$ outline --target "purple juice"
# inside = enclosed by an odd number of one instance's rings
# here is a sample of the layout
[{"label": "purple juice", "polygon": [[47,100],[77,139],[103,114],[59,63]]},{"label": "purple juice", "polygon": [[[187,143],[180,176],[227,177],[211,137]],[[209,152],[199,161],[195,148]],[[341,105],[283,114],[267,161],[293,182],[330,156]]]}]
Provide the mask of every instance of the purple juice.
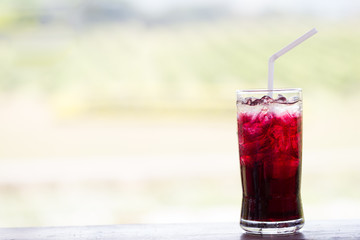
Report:
[{"label": "purple juice", "polygon": [[[238,108],[238,134],[243,195],[241,215],[241,219],[244,225],[248,224],[250,226],[254,221],[263,223],[274,222],[278,223],[296,220],[296,224],[300,223],[303,224],[303,215],[300,191],[302,146],[302,107],[300,98],[294,98],[290,101],[281,95],[274,100],[268,96],[260,98],[245,98],[237,102]],[[266,228],[267,225],[260,225],[256,228]],[[285,224],[284,227],[294,226]],[[278,228],[273,226],[269,227]]]}]

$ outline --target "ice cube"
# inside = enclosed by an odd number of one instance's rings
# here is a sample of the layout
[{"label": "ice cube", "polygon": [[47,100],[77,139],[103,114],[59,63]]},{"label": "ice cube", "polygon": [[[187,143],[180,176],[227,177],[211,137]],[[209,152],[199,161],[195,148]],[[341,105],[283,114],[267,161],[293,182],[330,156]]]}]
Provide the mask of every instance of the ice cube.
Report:
[{"label": "ice cube", "polygon": [[280,94],[278,94],[278,98],[275,100],[274,101],[274,102],[279,103],[287,103],[287,101],[286,97]]},{"label": "ice cube", "polygon": [[267,105],[274,102],[274,100],[269,96],[266,95],[261,98],[249,97],[248,97],[239,101],[238,102],[242,103],[240,104],[244,104],[252,106],[261,105]]},{"label": "ice cube", "polygon": [[269,96],[266,95],[264,96],[260,99],[260,104],[269,104],[274,102],[274,100]]},{"label": "ice cube", "polygon": [[247,97],[247,99],[246,97],[242,103],[244,104],[251,105],[252,105],[252,103],[257,99],[253,97]]},{"label": "ice cube", "polygon": [[269,169],[272,169],[271,174],[272,178],[280,179],[284,179],[292,177],[297,173],[299,165],[299,161],[291,156],[287,155],[282,155],[280,159],[282,160],[278,161],[272,161],[271,163],[267,163],[269,164]]},{"label": "ice cube", "polygon": [[293,104],[299,102],[300,100],[301,99],[297,96],[294,96],[290,98],[288,102],[289,104]]}]

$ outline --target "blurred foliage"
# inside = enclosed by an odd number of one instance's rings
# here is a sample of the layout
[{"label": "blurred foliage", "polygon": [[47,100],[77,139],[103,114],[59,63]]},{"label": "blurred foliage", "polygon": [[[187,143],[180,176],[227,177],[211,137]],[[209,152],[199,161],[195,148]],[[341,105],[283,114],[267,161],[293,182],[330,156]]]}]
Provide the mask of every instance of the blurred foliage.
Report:
[{"label": "blurred foliage", "polygon": [[[360,39],[359,19],[346,19],[331,23],[314,18],[265,15],[254,19],[231,15],[225,8],[216,9],[219,14],[214,14],[215,8],[193,8],[167,12],[160,16],[150,16],[133,7],[130,2],[117,0],[97,1],[49,1],[41,0],[23,1],[2,1],[0,13],[0,91],[4,92],[28,91],[45,96],[59,112],[70,112],[74,114],[97,112],[115,112],[131,110],[162,109],[215,110],[230,111],[233,106],[228,102],[233,100],[234,89],[243,88],[265,88],[267,79],[267,60],[269,56],[310,28],[315,22],[320,31],[314,40],[305,43],[278,60],[275,67],[275,87],[297,87],[319,89],[347,97],[355,95],[360,82],[359,60],[356,56],[360,54],[358,43]],[[192,14],[198,17],[195,22]]]},{"label": "blurred foliage", "polygon": [[[220,22],[149,26],[136,22],[105,25],[79,30],[70,29],[59,26],[30,26],[2,34],[0,40],[0,49],[2,53],[0,57],[0,90],[4,92],[23,90],[38,92],[48,97],[55,106],[59,104],[66,108],[68,104],[79,106],[79,112],[104,111],[117,111],[132,108],[146,109],[151,108],[172,109],[176,108],[215,109],[233,109],[228,100],[233,99],[234,88],[262,88],[266,86],[268,56],[308,29],[303,26],[283,26],[276,29],[269,29],[257,22],[225,21]],[[307,42],[278,60],[275,67],[275,86],[282,87],[320,88],[342,96],[354,95],[359,84],[360,71],[358,67],[360,61],[356,56],[360,54],[359,42],[360,34],[355,21],[332,28],[325,26],[315,40]]]}]

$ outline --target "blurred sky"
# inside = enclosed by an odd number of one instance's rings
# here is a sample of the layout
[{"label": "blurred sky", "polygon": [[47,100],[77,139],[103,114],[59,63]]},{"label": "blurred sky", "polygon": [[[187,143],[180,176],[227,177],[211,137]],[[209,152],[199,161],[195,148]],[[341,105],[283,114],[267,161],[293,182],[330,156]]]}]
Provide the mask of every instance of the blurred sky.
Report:
[{"label": "blurred sky", "polygon": [[175,0],[171,1],[161,0],[134,0],[130,1],[122,0],[106,0],[102,1],[90,0],[79,0],[75,1],[65,0],[30,0],[25,2],[17,0],[4,0],[2,3],[2,12],[6,11],[8,6],[15,6],[20,9],[33,8],[45,9],[50,6],[57,8],[60,12],[66,6],[72,8],[86,4],[90,5],[107,6],[114,9],[125,4],[139,10],[143,13],[158,17],[158,16],[170,11],[178,11],[190,8],[214,8],[226,10],[230,13],[243,16],[251,16],[274,15],[278,14],[290,16],[296,14],[310,17],[315,16],[325,19],[337,19],[346,17],[349,18],[356,16],[360,13],[360,3],[356,0],[345,0],[341,1],[333,0],[320,0],[316,1],[308,0],[296,1],[276,0],[272,1],[262,0],[249,0],[245,1],[225,0]]},{"label": "blurred sky", "polygon": [[225,0],[183,0],[185,1],[177,0],[170,1],[162,0],[151,0],[147,1],[137,0],[133,0],[132,3],[144,12],[152,14],[157,14],[176,8],[199,6],[219,6],[231,9],[232,12],[247,15],[261,15],[273,11],[280,11],[289,14],[296,13],[308,15],[313,15],[330,18],[347,17],[354,15],[359,14],[360,10],[360,2],[356,0],[346,0],[342,1],[334,0],[320,0],[316,1],[308,0],[297,1],[277,0],[272,1],[264,0],[249,0],[245,1]]}]

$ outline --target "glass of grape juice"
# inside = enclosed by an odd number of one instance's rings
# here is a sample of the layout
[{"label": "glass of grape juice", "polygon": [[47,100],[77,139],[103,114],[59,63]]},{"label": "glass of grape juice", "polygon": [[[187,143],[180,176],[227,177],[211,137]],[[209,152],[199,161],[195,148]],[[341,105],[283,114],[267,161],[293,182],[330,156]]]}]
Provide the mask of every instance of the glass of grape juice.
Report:
[{"label": "glass of grape juice", "polygon": [[276,89],[272,90],[237,90],[237,116],[241,179],[243,193],[240,226],[248,233],[259,234],[287,234],[296,232],[303,227],[304,223],[300,190],[301,176],[302,146],[302,89]]}]

